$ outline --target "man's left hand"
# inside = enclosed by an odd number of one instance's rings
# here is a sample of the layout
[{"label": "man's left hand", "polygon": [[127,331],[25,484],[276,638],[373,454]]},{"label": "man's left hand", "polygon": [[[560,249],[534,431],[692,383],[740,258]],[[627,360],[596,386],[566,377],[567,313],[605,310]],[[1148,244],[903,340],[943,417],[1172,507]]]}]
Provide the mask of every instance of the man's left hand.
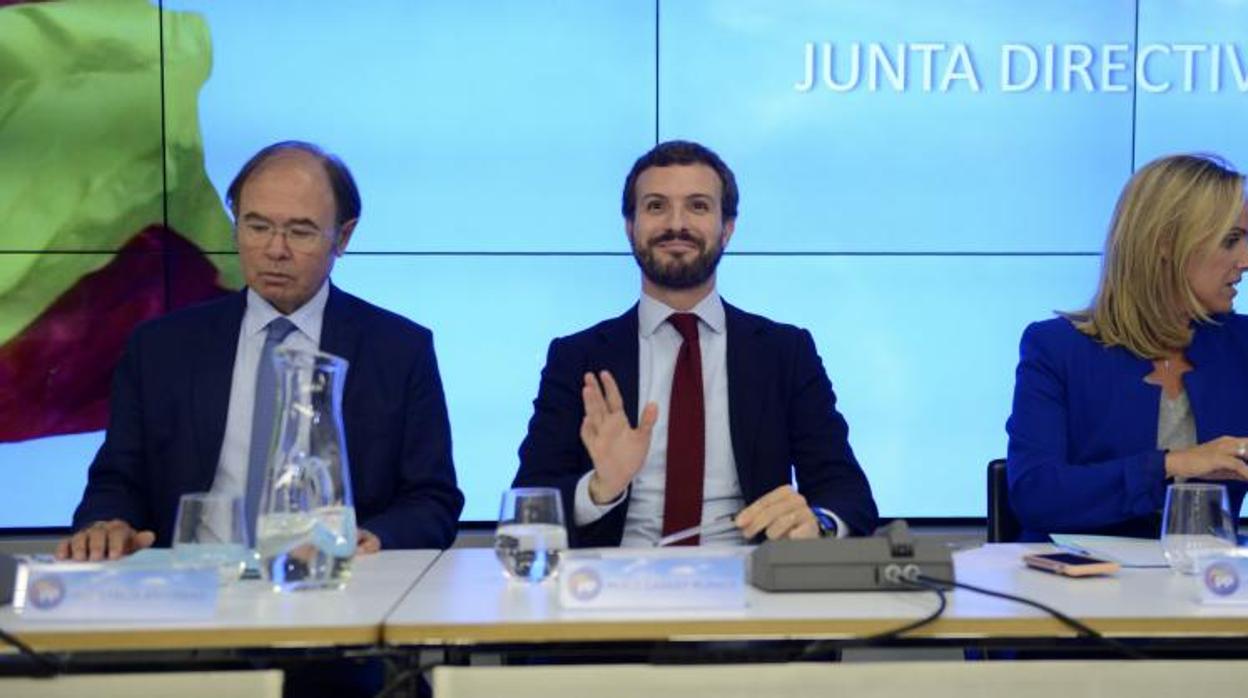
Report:
[{"label": "man's left hand", "polygon": [[793,539],[807,539],[818,538],[820,534],[818,522],[804,497],[788,485],[783,485],[764,495],[741,511],[734,519],[747,541],[764,532],[768,539],[788,538]]},{"label": "man's left hand", "polygon": [[357,543],[356,554],[372,554],[381,551],[381,541],[376,535],[360,527],[357,531]]}]

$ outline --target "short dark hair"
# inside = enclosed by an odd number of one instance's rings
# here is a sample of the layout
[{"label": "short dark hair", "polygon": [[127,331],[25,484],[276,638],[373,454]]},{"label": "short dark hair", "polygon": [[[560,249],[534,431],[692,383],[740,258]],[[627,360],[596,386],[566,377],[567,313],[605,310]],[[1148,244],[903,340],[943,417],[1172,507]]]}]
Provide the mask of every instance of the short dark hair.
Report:
[{"label": "short dark hair", "polygon": [[662,142],[636,160],[626,179],[622,199],[622,212],[625,219],[630,221],[634,219],[635,208],[636,182],[641,173],[651,167],[665,167],[675,165],[703,164],[713,168],[720,180],[723,189],[721,203],[722,215],[725,220],[736,220],[739,194],[734,174],[715,152],[704,146],[695,142],[679,140]]},{"label": "short dark hair", "polygon": [[350,170],[338,157],[309,142],[294,140],[276,142],[260,150],[244,164],[227,189],[226,203],[236,220],[239,212],[238,206],[243,186],[259,167],[272,158],[286,152],[295,151],[306,153],[317,159],[323,166],[334,196],[336,213],[335,224],[340,227],[345,223],[360,216],[362,206],[359,191]]}]

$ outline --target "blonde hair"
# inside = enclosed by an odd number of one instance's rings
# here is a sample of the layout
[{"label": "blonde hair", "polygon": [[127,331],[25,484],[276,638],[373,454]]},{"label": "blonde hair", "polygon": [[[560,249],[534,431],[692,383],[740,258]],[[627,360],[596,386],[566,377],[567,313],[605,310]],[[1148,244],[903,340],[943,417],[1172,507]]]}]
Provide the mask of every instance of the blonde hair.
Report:
[{"label": "blonde hair", "polygon": [[1174,155],[1153,160],[1135,173],[1125,186],[1117,202],[1104,250],[1100,280],[1090,308],[1065,314],[1076,328],[1107,346],[1122,346],[1142,358],[1158,358],[1187,346],[1192,338],[1191,320],[1210,322],[1209,313],[1203,308],[1188,283],[1186,271],[1193,258],[1212,250],[1235,224],[1244,206],[1244,177],[1220,157],[1212,155]]}]

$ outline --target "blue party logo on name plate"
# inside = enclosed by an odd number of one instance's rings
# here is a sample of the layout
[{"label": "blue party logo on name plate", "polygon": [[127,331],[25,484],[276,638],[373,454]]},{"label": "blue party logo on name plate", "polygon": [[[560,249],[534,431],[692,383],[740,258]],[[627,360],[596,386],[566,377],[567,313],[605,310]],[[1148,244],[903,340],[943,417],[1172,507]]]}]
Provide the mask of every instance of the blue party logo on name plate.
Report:
[{"label": "blue party logo on name plate", "polygon": [[1209,591],[1218,596],[1231,596],[1239,589],[1240,583],[1239,574],[1233,565],[1226,562],[1217,562],[1207,567],[1203,576],[1205,585]]},{"label": "blue party logo on name plate", "polygon": [[51,609],[59,605],[66,596],[65,584],[58,574],[46,574],[33,581],[30,588],[29,599],[32,606],[41,610]]},{"label": "blue party logo on name plate", "polygon": [[590,601],[599,595],[603,588],[603,582],[600,574],[593,567],[579,567],[570,574],[566,582],[571,595],[579,601]]}]

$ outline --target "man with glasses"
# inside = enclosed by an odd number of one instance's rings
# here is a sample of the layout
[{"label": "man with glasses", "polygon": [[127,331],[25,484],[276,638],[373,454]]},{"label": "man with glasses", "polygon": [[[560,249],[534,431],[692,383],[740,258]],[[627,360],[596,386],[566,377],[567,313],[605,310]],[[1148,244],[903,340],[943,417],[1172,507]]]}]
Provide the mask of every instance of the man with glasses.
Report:
[{"label": "man with glasses", "polygon": [[235,219],[239,261],[248,287],[241,292],[164,317],[140,327],[131,338],[115,374],[108,434],[90,469],[84,497],[74,515],[74,534],[58,546],[58,557],[79,560],[114,559],[154,544],[169,545],[180,494],[201,491],[243,497],[252,505],[246,516],[254,518],[255,468],[262,468],[268,440],[264,418],[253,421],[261,401],[270,400],[257,377],[262,361],[277,345],[326,352],[346,358],[350,364],[343,396],[343,417],[359,532],[358,551],[371,552],[384,548],[445,548],[451,544],[463,502],[452,465],[449,420],[429,330],[343,292],[328,282],[335,260],[345,252],[361,213],[360,196],[349,170],[338,158],[309,143],[290,141],[265,147],[245,164],[228,189],[227,202]]}]

